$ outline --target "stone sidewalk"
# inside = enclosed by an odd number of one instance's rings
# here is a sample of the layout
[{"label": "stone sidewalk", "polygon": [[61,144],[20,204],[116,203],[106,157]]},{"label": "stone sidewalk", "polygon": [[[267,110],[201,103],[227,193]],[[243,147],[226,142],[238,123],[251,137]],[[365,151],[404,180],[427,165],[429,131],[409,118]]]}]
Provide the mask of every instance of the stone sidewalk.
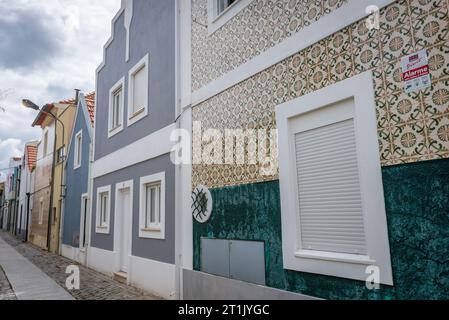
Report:
[{"label": "stone sidewalk", "polygon": [[[50,279],[53,284],[57,285],[55,290],[62,293],[60,298],[65,298],[80,300],[154,300],[158,298],[133,287],[125,285],[107,276],[87,268],[83,266],[79,266],[80,270],[80,290],[67,291],[65,288],[65,283],[68,276],[65,272],[68,265],[77,265],[75,262],[57,255],[40,249],[28,243],[24,243],[7,233],[0,231],[0,250],[5,247],[5,244],[9,249],[7,254],[12,255],[17,254],[39,271],[40,277],[43,275],[46,280]],[[0,300],[4,297],[14,298],[14,293],[18,299],[22,299],[16,290],[14,283],[16,275],[10,273],[4,265],[0,256],[0,267],[4,269],[6,277],[6,281],[2,281],[1,268],[0,271]],[[8,279],[15,292],[8,291]],[[47,297],[48,292],[42,292],[42,300]],[[31,276],[27,281],[34,280]],[[18,269],[17,275],[22,271]],[[62,288],[62,292],[58,290]],[[6,261],[8,259],[2,258]],[[4,254],[0,251],[1,255]]]},{"label": "stone sidewalk", "polygon": [[0,237],[0,265],[6,278],[17,299],[22,300],[74,300],[73,296],[71,295],[37,267],[21,255],[3,240]]}]

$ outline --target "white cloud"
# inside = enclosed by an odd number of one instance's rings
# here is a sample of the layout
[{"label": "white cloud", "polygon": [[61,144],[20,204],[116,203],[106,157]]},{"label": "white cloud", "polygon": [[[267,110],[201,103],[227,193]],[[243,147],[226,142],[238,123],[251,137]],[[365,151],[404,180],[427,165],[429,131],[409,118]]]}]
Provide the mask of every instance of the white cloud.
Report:
[{"label": "white cloud", "polygon": [[[6,108],[6,112],[0,111],[0,169],[8,165],[10,157],[19,155],[26,141],[40,139],[40,129],[30,127],[37,113],[21,107],[21,99],[27,98],[40,105],[73,97],[75,88],[88,92],[94,90],[95,80],[95,70],[102,58],[102,49],[111,32],[111,19],[120,7],[120,0],[0,0],[0,36],[2,40],[0,44],[0,90],[10,89],[5,97],[0,94],[0,107]],[[14,33],[10,33],[10,28],[15,29]]]}]

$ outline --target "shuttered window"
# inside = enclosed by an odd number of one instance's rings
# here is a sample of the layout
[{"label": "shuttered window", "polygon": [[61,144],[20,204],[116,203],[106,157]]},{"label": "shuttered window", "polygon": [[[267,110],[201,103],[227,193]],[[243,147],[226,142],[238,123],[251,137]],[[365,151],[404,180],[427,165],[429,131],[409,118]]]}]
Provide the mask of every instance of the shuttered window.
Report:
[{"label": "shuttered window", "polygon": [[147,83],[147,78],[146,74],[147,70],[145,66],[144,66],[136,72],[133,76],[133,103],[132,108],[133,114],[145,108],[146,106],[146,99],[148,90]]},{"label": "shuttered window", "polygon": [[297,176],[299,199],[299,215],[300,245],[303,250],[312,250],[356,254],[366,254],[367,250],[363,214],[354,123],[353,119],[344,121],[302,132],[295,133],[295,141]]}]

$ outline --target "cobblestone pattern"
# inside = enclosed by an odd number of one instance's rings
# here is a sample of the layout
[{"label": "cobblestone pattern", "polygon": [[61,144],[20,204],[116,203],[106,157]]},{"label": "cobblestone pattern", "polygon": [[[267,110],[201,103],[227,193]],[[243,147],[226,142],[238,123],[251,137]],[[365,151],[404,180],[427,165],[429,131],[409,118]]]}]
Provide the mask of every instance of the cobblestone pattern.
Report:
[{"label": "cobblestone pattern", "polygon": [[[83,266],[79,266],[80,270],[80,290],[73,290],[68,292],[77,300],[157,300],[158,298],[133,287],[121,283],[107,276],[87,268]],[[68,276],[65,272],[68,265],[79,265],[76,263],[63,257],[42,250],[28,243],[24,243],[18,240],[6,233],[0,231],[0,237],[22,255],[34,264],[65,289],[65,283]],[[0,271],[0,296],[3,292],[3,284]]]},{"label": "cobblestone pattern", "polygon": [[1,266],[0,267],[0,300],[17,300],[17,299],[5,274]]}]

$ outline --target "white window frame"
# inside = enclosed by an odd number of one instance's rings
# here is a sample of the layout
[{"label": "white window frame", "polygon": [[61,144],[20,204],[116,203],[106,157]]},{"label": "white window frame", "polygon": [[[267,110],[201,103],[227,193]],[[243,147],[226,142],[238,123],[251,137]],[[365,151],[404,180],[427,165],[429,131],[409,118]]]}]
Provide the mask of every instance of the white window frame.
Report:
[{"label": "white window frame", "polygon": [[[392,273],[388,234],[378,142],[372,72],[366,72],[359,75],[280,105],[276,109],[276,117],[279,133],[279,140],[287,142],[279,145],[282,218],[283,256],[285,269],[364,281],[368,278],[367,267],[373,265],[380,268],[380,282],[389,285],[393,285]],[[297,177],[291,173],[296,171],[294,136],[292,125],[293,120],[312,111],[318,110],[330,106],[348,99],[354,99],[354,115],[357,149],[367,248],[367,255],[360,255],[304,250],[300,246],[300,233],[298,212],[299,208]],[[322,119],[329,123],[339,120],[333,117],[342,116],[337,113],[330,119]]]},{"label": "white window frame", "polygon": [[[165,172],[161,172],[156,174],[140,178],[140,194],[139,217],[139,238],[160,239],[165,239],[165,197],[166,189],[165,176]],[[147,229],[145,228],[146,208],[146,186],[153,183],[161,183],[160,206],[160,213],[161,219],[159,228],[153,228]]]},{"label": "white window frame", "polygon": [[[129,70],[128,79],[128,120],[127,125],[128,127],[134,124],[142,119],[148,115],[149,88],[149,54],[146,54],[133,68]],[[134,75],[143,68],[147,69],[146,70],[146,82],[145,87],[147,88],[146,92],[145,101],[145,106],[140,110],[134,113],[133,111],[134,97]]]},{"label": "white window frame", "polygon": [[[97,189],[96,210],[96,233],[99,234],[109,234],[110,232],[110,228],[111,208],[111,185],[107,186],[101,187]],[[106,213],[106,225],[102,225],[101,220],[100,222],[101,210],[101,195],[105,193],[108,193],[108,197]]]},{"label": "white window frame", "polygon": [[212,34],[219,29],[236,15],[242,10],[248,6],[253,0],[238,0],[229,6],[229,7],[219,14],[218,15],[218,11],[217,0],[208,0],[208,31],[210,36]]},{"label": "white window frame", "polygon": [[[108,139],[114,136],[120,132],[124,129],[124,119],[125,121],[124,112],[125,89],[125,78],[123,77],[109,90],[109,105],[108,128]],[[115,92],[121,88],[122,100],[121,98],[120,109],[121,124],[117,127],[113,128],[113,118],[114,98]]]},{"label": "white window frame", "polygon": [[[74,152],[74,170],[75,170],[81,167],[82,163],[82,146],[83,134],[82,130],[75,135]],[[79,163],[78,161],[79,158]]]}]

